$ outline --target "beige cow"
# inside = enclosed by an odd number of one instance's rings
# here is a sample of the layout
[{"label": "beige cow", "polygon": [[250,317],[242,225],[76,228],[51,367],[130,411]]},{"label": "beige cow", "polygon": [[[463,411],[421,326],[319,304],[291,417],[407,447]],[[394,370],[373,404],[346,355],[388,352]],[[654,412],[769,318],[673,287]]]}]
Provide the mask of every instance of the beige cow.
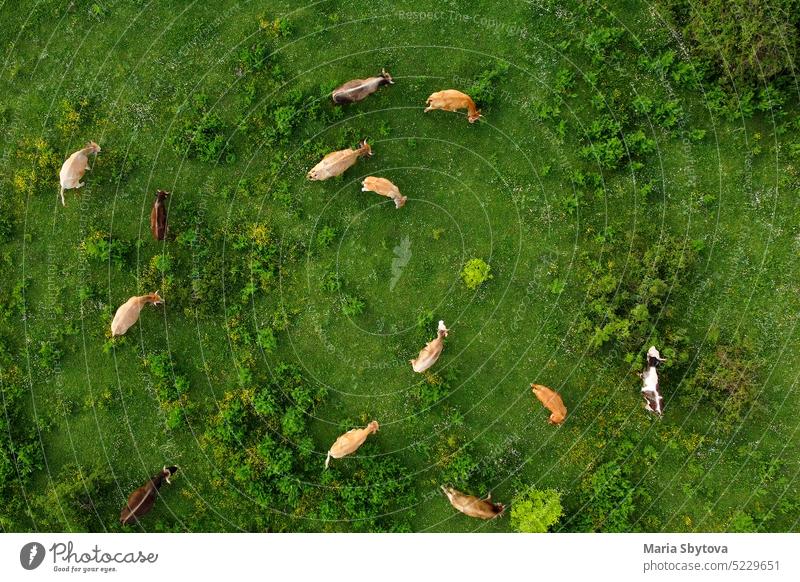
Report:
[{"label": "beige cow", "polygon": [[505,508],[504,504],[491,502],[491,493],[484,500],[480,498],[460,492],[451,487],[446,487],[442,484],[441,488],[454,508],[468,516],[483,519],[492,519],[502,515]]},{"label": "beige cow", "polygon": [[117,309],[111,325],[112,336],[117,336],[125,334],[129,328],[133,326],[138,321],[142,308],[147,304],[159,305],[165,303],[159,295],[157,290],[156,292],[141,296],[133,296]]},{"label": "beige cow", "polygon": [[466,108],[468,111],[468,121],[472,123],[476,122],[482,116],[471,97],[459,91],[450,89],[437,92],[430,95],[426,102],[427,106],[424,111],[441,110],[453,112]]},{"label": "beige cow", "polygon": [[549,419],[549,423],[559,425],[564,422],[567,414],[567,410],[560,395],[555,391],[545,386],[532,383],[530,386],[534,394],[543,405],[547,409],[551,412]]},{"label": "beige cow", "polygon": [[362,183],[362,191],[370,191],[389,198],[394,201],[396,208],[398,209],[404,206],[408,198],[402,195],[396,185],[384,178],[369,176],[364,179]]},{"label": "beige cow", "polygon": [[444,338],[448,336],[449,331],[446,327],[443,320],[440,320],[438,325],[437,336],[435,339],[427,343],[425,347],[420,352],[418,358],[409,360],[414,371],[418,373],[422,373],[432,367],[438,359],[444,347]]},{"label": "beige cow", "polygon": [[373,419],[366,427],[353,429],[339,436],[328,452],[325,463],[325,467],[327,470],[331,458],[338,459],[348,455],[356,451],[366,440],[368,436],[378,431],[379,427],[379,423]]},{"label": "beige cow", "polygon": [[87,169],[91,170],[88,156],[93,153],[96,154],[101,151],[100,146],[91,140],[84,148],[73,153],[63,164],[60,171],[60,195],[63,207],[65,205],[64,190],[80,188],[85,185],[80,181]]},{"label": "beige cow", "polygon": [[334,152],[328,154],[313,168],[308,172],[307,177],[310,180],[325,180],[342,174],[349,168],[356,163],[359,157],[373,155],[371,149],[366,140],[360,141],[358,149],[347,149]]}]

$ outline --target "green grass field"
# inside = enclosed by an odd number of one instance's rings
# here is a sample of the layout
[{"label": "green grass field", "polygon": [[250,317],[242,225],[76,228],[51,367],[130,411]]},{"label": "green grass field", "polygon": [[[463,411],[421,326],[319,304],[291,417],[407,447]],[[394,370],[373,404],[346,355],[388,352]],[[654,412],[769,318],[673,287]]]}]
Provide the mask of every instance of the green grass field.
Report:
[{"label": "green grass field", "polygon": [[[135,531],[513,531],[509,515],[486,523],[457,513],[438,489],[445,482],[508,504],[524,487],[559,490],[564,513],[551,531],[797,531],[800,526],[798,387],[800,192],[797,84],[787,82],[780,105],[753,111],[735,99],[721,115],[707,84],[676,81],[683,53],[667,12],[656,3],[446,2],[421,15],[413,2],[318,2],[303,6],[272,0],[265,2],[71,2],[37,1],[2,4],[3,65],[0,71],[2,266],[1,378],[7,417],[0,526],[5,531],[67,530],[122,531],[117,518],[128,494],[167,463],[181,466],[179,476]],[[636,273],[648,248],[660,245],[696,256],[684,274],[668,274],[639,330],[592,346],[592,272],[606,268],[619,276],[608,295],[622,302],[625,272]],[[230,406],[256,398],[282,362],[294,365],[316,395],[295,430],[276,415],[229,422],[241,445],[214,432]],[[679,335],[681,347],[662,371],[663,419],[644,411],[637,371],[651,342],[669,351]],[[691,382],[703,359],[732,344],[747,352],[747,364],[732,371],[731,394],[707,394]],[[375,153],[332,181],[308,182],[304,175],[327,152],[355,145],[366,136]],[[60,162],[90,139],[102,145],[83,189],[66,191],[66,208],[57,200]],[[460,114],[421,111],[430,92],[481,87],[482,121],[472,125]],[[376,75],[384,66],[396,81],[359,104],[335,108],[329,91],[349,79]],[[382,427],[359,452],[322,471],[326,450],[340,433],[375,418]],[[158,289],[167,304],[143,309],[140,321],[121,339],[109,338],[112,313],[129,297]],[[619,120],[626,150],[606,165],[582,150],[609,135],[592,127],[601,119]],[[426,379],[407,364],[434,335],[439,318],[451,329],[443,355]],[[563,426],[553,427],[528,386],[533,381],[559,390],[570,413]],[[170,190],[170,237],[158,243],[149,234],[148,216],[157,189]],[[410,198],[404,209],[360,188],[365,175],[387,176]],[[490,263],[492,278],[471,291],[459,274],[471,257]],[[258,448],[266,437],[294,455],[288,469]],[[366,490],[365,499],[335,502],[342,486]],[[151,365],[155,354],[168,355],[162,381]],[[635,150],[629,137],[640,129],[652,145]],[[646,64],[671,50],[675,61],[660,68]],[[619,29],[618,37],[598,42],[593,30]],[[282,408],[296,399],[275,385]],[[637,96],[655,104],[632,112]],[[727,398],[744,402],[732,418]],[[733,394],[747,375],[747,396]],[[342,309],[347,297],[364,309]],[[176,376],[188,382],[175,396]]]}]

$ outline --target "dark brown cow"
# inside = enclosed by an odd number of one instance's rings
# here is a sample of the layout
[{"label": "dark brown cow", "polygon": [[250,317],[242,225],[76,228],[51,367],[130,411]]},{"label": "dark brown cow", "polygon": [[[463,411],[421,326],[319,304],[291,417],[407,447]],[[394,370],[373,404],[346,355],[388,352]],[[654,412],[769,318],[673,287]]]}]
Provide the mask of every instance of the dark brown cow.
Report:
[{"label": "dark brown cow", "polygon": [[178,470],[177,466],[165,466],[160,473],[154,476],[145,484],[134,491],[129,497],[126,505],[121,512],[120,517],[120,521],[122,525],[128,525],[136,521],[151,510],[158,495],[158,491],[164,481],[171,485],[170,479]]},{"label": "dark brown cow", "polygon": [[154,202],[150,217],[151,232],[155,240],[161,241],[165,238],[167,230],[167,210],[165,200],[170,193],[158,190],[156,194],[156,199]]}]

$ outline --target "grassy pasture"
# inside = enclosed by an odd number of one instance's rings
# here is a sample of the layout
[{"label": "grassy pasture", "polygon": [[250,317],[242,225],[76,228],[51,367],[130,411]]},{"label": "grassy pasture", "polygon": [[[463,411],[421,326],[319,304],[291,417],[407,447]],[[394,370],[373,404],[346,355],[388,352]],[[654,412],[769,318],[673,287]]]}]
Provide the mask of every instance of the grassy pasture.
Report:
[{"label": "grassy pasture", "polygon": [[[146,531],[358,531],[396,528],[417,531],[511,531],[508,517],[481,523],[454,512],[438,489],[443,480],[507,503],[526,486],[560,490],[565,512],[554,531],[630,530],[643,531],[798,531],[798,294],[800,237],[797,86],[787,82],[781,106],[744,115],[736,101],[720,115],[704,82],[691,86],[669,76],[684,59],[668,11],[657,3],[444,2],[435,14],[419,13],[412,2],[270,2],[132,2],[22,2],[2,7],[4,65],[0,71],[0,193],[7,234],[2,245],[2,386],[20,390],[12,439],[32,442],[32,470],[9,469],[0,526],[6,531],[79,529],[121,531],[117,517],[127,495],[165,463],[181,466],[180,477],[137,528]],[[283,361],[296,366],[306,384],[326,393],[302,412],[302,430],[287,429],[285,416],[252,421],[247,436],[268,434],[295,456],[288,478],[259,500],[254,492],[266,478],[239,474],[226,464],[238,451],[218,447],[214,430],[231,401],[254,399]],[[582,324],[591,307],[587,267],[592,261],[624,278],[660,242],[697,255],[685,275],[669,275],[632,366],[622,339],[592,347]],[[733,423],[711,401],[692,392],[691,380],[703,359],[734,342],[752,353],[753,394]],[[663,370],[664,418],[645,414],[634,369],[648,345],[680,331],[685,359]],[[370,501],[371,519],[319,510],[344,483],[357,488],[380,464],[396,466],[396,503]],[[439,89],[477,87],[484,77],[483,120],[471,126],[462,115],[422,111],[427,95]],[[636,154],[631,140],[613,168],[581,151],[608,138],[592,129],[599,119],[619,120],[625,137],[641,129],[653,148]],[[65,157],[91,138],[103,146],[83,189],[67,192],[65,209],[57,201],[57,171]],[[375,154],[333,181],[308,182],[304,174],[328,151],[353,146],[367,136]],[[139,323],[120,341],[107,337],[112,313],[128,296],[160,289],[167,305],[144,309]],[[336,109],[326,96],[345,80],[376,74],[384,66],[396,81],[359,104]],[[322,474],[325,452],[339,433],[375,418],[382,428],[360,451]],[[431,376],[413,375],[408,362],[434,334],[439,318],[452,329]],[[560,391],[571,414],[563,426],[554,428],[528,387],[534,381]],[[147,221],[156,189],[169,190],[170,238],[153,242]],[[76,481],[80,508],[73,518],[65,495],[44,496],[76,466],[97,469],[101,477]],[[403,209],[359,187],[365,175],[387,176],[410,198]],[[466,288],[459,273],[471,257],[489,262],[492,277],[474,291]],[[612,28],[620,35],[593,54],[593,31]],[[664,73],[642,62],[671,51],[676,61]],[[630,104],[640,95],[654,101],[650,111],[633,115]],[[164,380],[152,363],[156,354],[167,354]],[[178,408],[174,392],[178,377],[188,384]],[[87,243],[118,240],[106,254]],[[199,150],[184,149],[188,127]],[[288,407],[297,398],[276,388]],[[681,112],[671,123],[669,102]]]}]

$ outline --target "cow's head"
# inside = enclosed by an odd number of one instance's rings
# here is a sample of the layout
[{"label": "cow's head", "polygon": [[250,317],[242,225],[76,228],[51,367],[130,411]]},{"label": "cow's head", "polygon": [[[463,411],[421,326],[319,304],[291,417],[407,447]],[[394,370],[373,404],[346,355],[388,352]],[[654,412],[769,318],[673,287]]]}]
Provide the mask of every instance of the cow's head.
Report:
[{"label": "cow's head", "polygon": [[359,145],[359,149],[361,150],[360,155],[364,155],[371,156],[373,155],[370,145],[367,143],[367,139],[366,138],[360,142]]},{"label": "cow's head", "polygon": [[382,69],[381,73],[381,77],[383,78],[385,84],[394,84],[393,78],[391,76],[385,69]]}]

